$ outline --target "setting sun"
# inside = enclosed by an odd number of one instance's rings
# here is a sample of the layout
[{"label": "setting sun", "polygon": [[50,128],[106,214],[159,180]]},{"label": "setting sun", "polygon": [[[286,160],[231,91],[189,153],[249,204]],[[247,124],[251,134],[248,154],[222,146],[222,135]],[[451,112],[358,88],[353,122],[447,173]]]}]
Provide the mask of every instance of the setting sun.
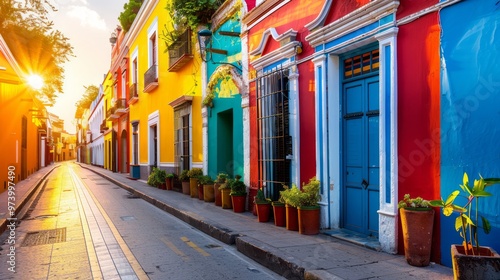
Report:
[{"label": "setting sun", "polygon": [[28,84],[32,87],[32,88],[36,90],[40,90],[43,86],[44,85],[44,81],[41,76],[34,74],[33,74],[27,77]]}]

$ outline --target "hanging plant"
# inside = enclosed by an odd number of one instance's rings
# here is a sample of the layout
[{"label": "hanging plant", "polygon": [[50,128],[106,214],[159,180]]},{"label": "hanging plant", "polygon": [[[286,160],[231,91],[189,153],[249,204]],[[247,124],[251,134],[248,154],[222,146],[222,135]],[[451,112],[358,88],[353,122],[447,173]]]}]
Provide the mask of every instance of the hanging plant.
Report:
[{"label": "hanging plant", "polygon": [[202,101],[202,104],[207,107],[213,108],[213,100],[215,97],[213,93],[209,92],[208,92]]},{"label": "hanging plant", "polygon": [[174,0],[166,7],[170,14],[175,24],[180,25],[185,25],[189,26],[193,30],[197,30],[198,25],[203,24],[207,24],[210,22],[213,15],[223,2],[219,0]]}]

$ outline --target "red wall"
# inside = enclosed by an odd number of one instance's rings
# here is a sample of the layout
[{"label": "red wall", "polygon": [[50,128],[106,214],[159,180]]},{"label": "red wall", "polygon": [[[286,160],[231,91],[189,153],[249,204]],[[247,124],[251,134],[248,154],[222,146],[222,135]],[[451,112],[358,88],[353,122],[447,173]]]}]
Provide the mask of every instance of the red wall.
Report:
[{"label": "red wall", "polygon": [[[398,46],[398,104],[399,186],[398,201],[408,192],[412,197],[420,196],[427,200],[439,198],[440,144],[439,140],[440,112],[440,73],[439,42],[440,30],[437,13],[431,13],[399,27],[397,48]],[[438,222],[439,215],[437,213],[434,231],[434,262],[439,253],[438,234],[439,229]],[[400,230],[399,242],[400,254],[404,248]]]}]

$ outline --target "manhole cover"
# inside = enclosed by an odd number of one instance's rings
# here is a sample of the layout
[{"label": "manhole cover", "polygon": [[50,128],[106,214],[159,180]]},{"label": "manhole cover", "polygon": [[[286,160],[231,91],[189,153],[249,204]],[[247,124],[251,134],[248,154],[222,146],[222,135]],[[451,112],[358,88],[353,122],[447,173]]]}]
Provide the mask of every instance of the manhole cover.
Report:
[{"label": "manhole cover", "polygon": [[28,232],[21,246],[23,247],[50,244],[64,242],[66,241],[66,228],[56,228],[58,229],[44,230],[33,232]]}]

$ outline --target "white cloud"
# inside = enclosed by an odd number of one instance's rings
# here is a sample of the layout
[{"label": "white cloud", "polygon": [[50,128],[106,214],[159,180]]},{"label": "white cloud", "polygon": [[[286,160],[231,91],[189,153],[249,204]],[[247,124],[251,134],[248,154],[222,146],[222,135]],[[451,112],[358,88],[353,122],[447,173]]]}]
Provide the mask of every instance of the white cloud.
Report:
[{"label": "white cloud", "polygon": [[80,21],[80,25],[84,27],[90,27],[95,28],[101,30],[106,30],[106,23],[104,19],[95,11],[83,6],[71,6],[66,13],[67,16],[78,19]]}]

